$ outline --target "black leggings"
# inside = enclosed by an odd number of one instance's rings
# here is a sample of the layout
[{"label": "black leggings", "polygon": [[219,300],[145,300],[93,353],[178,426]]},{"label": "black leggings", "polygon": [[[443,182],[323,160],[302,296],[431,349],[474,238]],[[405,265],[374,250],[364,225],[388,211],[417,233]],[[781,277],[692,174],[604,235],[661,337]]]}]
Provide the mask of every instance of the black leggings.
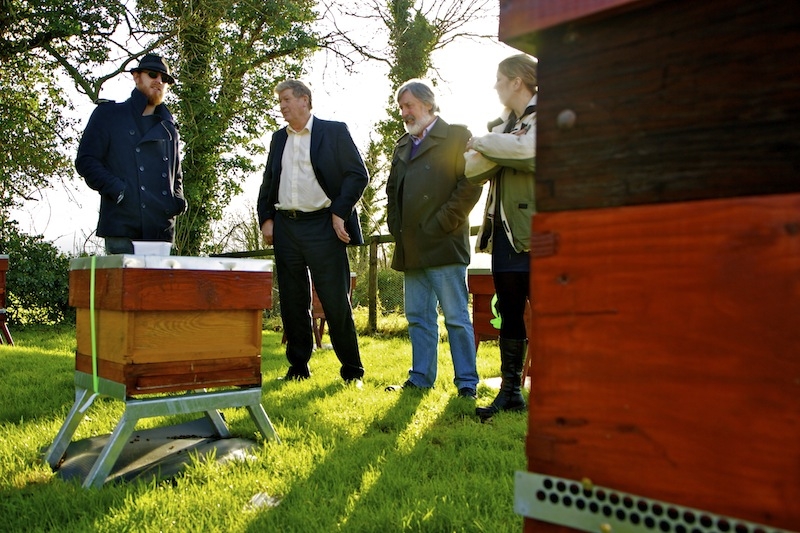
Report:
[{"label": "black leggings", "polygon": [[527,338],[527,333],[524,316],[529,292],[529,272],[494,272],[493,277],[497,299],[497,309],[502,319],[500,333],[500,338],[520,340]]}]

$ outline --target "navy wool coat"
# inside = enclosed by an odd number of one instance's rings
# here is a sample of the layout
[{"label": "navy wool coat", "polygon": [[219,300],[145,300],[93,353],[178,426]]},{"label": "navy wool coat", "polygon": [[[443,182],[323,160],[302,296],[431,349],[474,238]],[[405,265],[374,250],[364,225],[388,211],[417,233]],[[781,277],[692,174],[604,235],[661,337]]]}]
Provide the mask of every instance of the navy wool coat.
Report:
[{"label": "navy wool coat", "polygon": [[[129,99],[120,103],[112,102],[100,103],[92,114],[81,139],[76,160],[76,169],[90,187],[100,193],[101,201],[97,233],[98,237],[126,237],[134,240],[173,241],[176,216],[184,212],[188,206],[183,193],[183,182],[179,154],[179,135],[171,114],[164,104],[157,106],[155,112],[161,121],[143,121],[154,125],[146,131],[141,131],[138,120],[147,104],[146,96],[135,88]],[[118,196],[124,191],[122,202],[117,203]]]}]

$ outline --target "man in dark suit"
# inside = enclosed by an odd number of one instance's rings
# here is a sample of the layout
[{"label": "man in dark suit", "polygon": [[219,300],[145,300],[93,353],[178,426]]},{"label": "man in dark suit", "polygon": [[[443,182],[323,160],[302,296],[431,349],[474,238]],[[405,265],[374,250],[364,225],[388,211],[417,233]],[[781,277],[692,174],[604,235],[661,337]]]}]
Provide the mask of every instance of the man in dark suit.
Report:
[{"label": "man in dark suit", "polygon": [[266,244],[274,246],[276,270],[289,367],[285,380],[301,380],[310,377],[309,362],[313,348],[313,337],[309,272],[325,314],[334,351],[341,362],[340,377],[360,388],[363,371],[349,297],[350,269],[345,246],[364,243],[355,207],[368,183],[368,173],[345,123],[318,119],[312,115],[311,91],[302,81],[287,79],[276,86],[281,112],[288,125],[273,134],[257,207],[260,227]]}]

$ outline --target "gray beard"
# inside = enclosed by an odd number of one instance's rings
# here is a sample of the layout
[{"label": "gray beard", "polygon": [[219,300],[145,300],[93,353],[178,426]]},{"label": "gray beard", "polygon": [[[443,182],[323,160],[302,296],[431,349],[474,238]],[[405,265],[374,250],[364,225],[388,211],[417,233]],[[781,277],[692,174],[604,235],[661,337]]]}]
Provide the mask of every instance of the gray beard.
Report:
[{"label": "gray beard", "polygon": [[436,118],[436,115],[430,113],[427,117],[423,117],[412,124],[404,123],[404,127],[409,134],[414,136],[419,137],[427,126],[431,124]]},{"label": "gray beard", "polygon": [[420,126],[420,124],[419,123],[409,124],[404,123],[404,126],[407,132],[408,133],[413,136],[418,137],[424,128]]}]

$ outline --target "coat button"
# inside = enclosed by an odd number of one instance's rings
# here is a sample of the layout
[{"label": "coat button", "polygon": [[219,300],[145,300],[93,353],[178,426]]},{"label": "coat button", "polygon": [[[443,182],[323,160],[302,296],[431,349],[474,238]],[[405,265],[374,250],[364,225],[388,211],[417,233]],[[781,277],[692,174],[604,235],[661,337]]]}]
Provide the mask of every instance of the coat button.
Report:
[{"label": "coat button", "polygon": [[133,130],[129,130],[129,135],[134,135],[135,133],[135,131]]},{"label": "coat button", "polygon": [[166,190],[162,190],[162,194],[163,196],[167,196],[167,194],[168,194]]},{"label": "coat button", "polygon": [[166,161],[164,162],[168,161],[168,157],[166,156],[165,155],[162,159],[164,160],[162,161]]},{"label": "coat button", "polygon": [[144,171],[144,167],[142,166],[140,166],[139,169],[139,171]]},{"label": "coat button", "polygon": [[138,146],[135,150],[135,152],[140,153],[141,151],[141,150]]},{"label": "coat button", "polygon": [[166,178],[167,177],[167,173],[163,172],[162,173],[162,177]]},{"label": "coat button", "polygon": [[143,202],[141,205],[142,210],[143,209],[147,208],[146,207],[146,206]]},{"label": "coat button", "polygon": [[140,185],[140,189],[143,191],[145,191],[145,186],[142,185],[141,187]]}]

